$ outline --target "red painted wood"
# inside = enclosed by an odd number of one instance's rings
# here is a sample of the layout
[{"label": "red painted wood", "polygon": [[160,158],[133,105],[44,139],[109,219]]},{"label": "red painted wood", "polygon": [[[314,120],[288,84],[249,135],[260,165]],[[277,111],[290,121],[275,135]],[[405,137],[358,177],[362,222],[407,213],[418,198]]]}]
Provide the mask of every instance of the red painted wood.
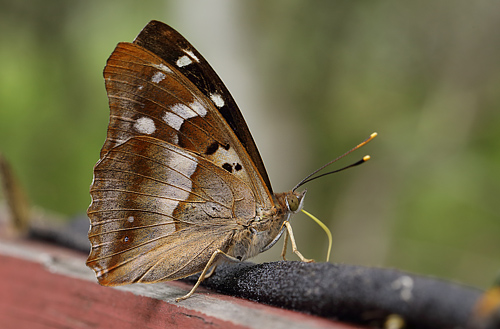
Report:
[{"label": "red painted wood", "polygon": [[161,301],[113,289],[102,287],[96,284],[48,272],[40,264],[5,256],[0,256],[0,289],[1,293],[0,304],[0,322],[2,328],[28,328],[32,329],[61,328],[161,328],[177,327],[182,328],[244,328],[228,322],[186,309],[181,306],[172,305]]},{"label": "red painted wood", "polygon": [[[269,306],[246,300],[218,294],[200,287],[196,293],[207,297],[214,305],[210,312],[211,316],[187,307],[183,307],[183,303],[173,303],[107,287],[102,287],[90,276],[88,280],[51,272],[51,262],[72,260],[78,267],[72,272],[76,276],[84,267],[85,255],[51,245],[28,241],[8,241],[7,248],[11,242],[18,249],[19,258],[9,251],[5,252],[5,245],[0,238],[0,306],[0,328],[31,329],[64,328],[247,328],[246,324],[239,316],[239,310],[256,315],[251,327],[265,326],[267,318],[273,321],[301,324],[308,328],[312,323],[317,328],[325,328],[348,329],[357,327],[310,315]],[[234,305],[232,317],[222,316],[218,318],[218,314],[227,314],[221,305]],[[191,285],[178,281],[165,283],[189,291]],[[235,323],[226,319],[234,319]]]}]

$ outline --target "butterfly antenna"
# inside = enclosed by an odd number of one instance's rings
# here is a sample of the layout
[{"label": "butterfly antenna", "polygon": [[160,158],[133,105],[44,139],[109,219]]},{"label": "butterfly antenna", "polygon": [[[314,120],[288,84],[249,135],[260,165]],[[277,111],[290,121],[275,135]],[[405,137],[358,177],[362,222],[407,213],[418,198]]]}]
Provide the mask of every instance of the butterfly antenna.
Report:
[{"label": "butterfly antenna", "polygon": [[296,185],[291,191],[294,191],[301,186],[311,181],[321,177],[342,171],[347,169],[353,167],[357,166],[369,160],[371,156],[367,155],[360,160],[352,164],[342,168],[313,177],[316,174],[325,168],[346,156],[347,155],[365,145],[377,136],[378,134],[375,132],[362,142],[340,156],[322,166],[307,176]]}]

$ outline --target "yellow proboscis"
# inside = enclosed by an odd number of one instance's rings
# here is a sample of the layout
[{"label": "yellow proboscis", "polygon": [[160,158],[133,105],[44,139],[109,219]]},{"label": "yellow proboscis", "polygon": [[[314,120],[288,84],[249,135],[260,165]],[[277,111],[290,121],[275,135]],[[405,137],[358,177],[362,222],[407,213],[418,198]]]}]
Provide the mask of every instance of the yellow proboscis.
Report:
[{"label": "yellow proboscis", "polygon": [[326,233],[328,237],[329,243],[329,244],[326,261],[327,262],[329,261],[332,245],[332,235],[330,231],[326,225],[313,215],[303,209],[301,211],[315,221]]}]

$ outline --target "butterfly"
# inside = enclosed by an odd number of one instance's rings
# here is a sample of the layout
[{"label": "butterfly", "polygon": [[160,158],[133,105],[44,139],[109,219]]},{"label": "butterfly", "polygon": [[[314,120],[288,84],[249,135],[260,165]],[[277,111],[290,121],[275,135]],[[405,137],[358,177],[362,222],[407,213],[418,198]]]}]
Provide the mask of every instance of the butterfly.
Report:
[{"label": "butterfly", "polygon": [[174,29],[158,21],[150,21],[132,43],[120,42],[107,61],[104,75],[110,110],[110,119],[105,142],[100,153],[100,159],[94,167],[94,176],[90,191],[92,201],[87,212],[91,225],[88,235],[91,245],[91,251],[86,263],[95,273],[100,285],[112,286],[134,283],[150,283],[180,279],[201,271],[199,279],[189,293],[175,300],[187,299],[221,261],[243,261],[272,247],[286,230],[291,240],[293,250],[302,261],[310,262],[297,249],[289,221],[290,216],[301,209],[306,191],[298,192],[294,189],[283,193],[274,193],[257,147],[238,107],[224,84],[200,53]]}]

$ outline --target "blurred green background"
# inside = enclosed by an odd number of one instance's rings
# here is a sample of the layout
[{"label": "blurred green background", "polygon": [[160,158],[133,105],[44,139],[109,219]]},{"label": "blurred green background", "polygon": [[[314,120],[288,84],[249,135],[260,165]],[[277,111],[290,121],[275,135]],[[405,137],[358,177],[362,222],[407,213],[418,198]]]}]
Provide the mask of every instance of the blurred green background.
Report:
[{"label": "blurred green background", "polygon": [[[119,41],[132,41],[150,19],[162,20],[180,31],[206,58],[223,79],[240,106],[262,154],[276,191],[288,190],[308,173],[355,145],[376,130],[380,136],[363,149],[338,163],[338,168],[370,153],[372,160],[362,166],[309,184],[305,208],[322,219],[334,231],[333,262],[391,267],[451,279],[483,288],[489,286],[500,267],[500,2],[483,0],[415,1],[309,1],[299,0],[221,1],[134,1],[130,0],[30,1],[2,0],[0,6],[0,150],[11,163],[35,205],[69,217],[84,213],[90,201],[88,192],[93,168],[105,138],[109,112],[101,69]],[[328,242],[322,230],[301,214],[292,219],[298,246],[305,256],[324,261]],[[257,261],[278,260],[281,245],[257,257]]]}]

